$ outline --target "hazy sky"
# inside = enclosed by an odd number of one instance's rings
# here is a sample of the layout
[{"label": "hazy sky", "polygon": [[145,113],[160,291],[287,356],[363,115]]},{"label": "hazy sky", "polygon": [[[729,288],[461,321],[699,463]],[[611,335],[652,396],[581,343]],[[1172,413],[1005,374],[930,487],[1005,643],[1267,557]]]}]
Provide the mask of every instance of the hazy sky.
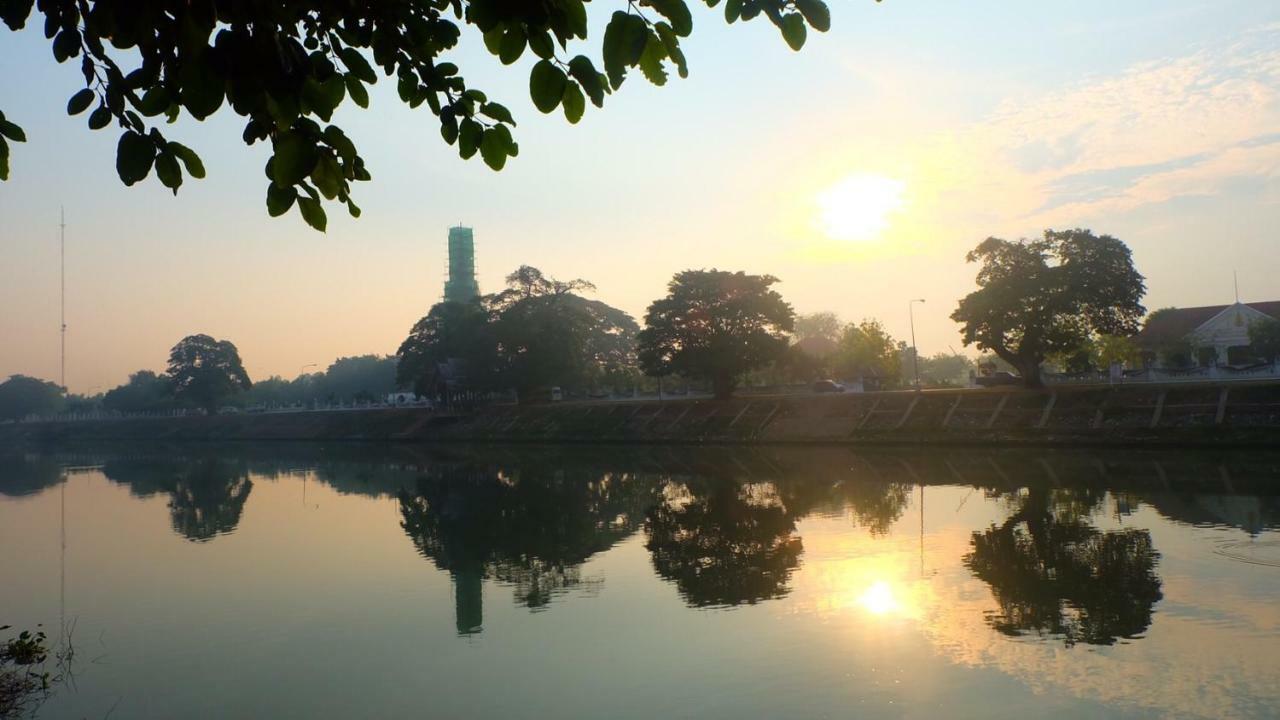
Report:
[{"label": "hazy sky", "polygon": [[[108,390],[137,368],[163,369],[169,347],[184,335],[200,332],[235,341],[252,378],[296,375],[303,366],[363,353],[390,353],[442,292],[447,227],[460,221],[475,227],[481,290],[495,291],[506,273],[525,262],[561,278],[583,277],[599,285],[598,297],[639,317],[676,270],[702,266],[773,273],[798,312],[832,310],[849,320],[876,316],[900,339],[908,336],[907,299],[917,296],[916,330],[922,354],[961,348],[951,312],[974,278],[963,254],[985,236],[1032,236],[1047,227],[1085,226],[1127,240],[1148,283],[1147,307],[1230,303],[1235,268],[1243,300],[1280,300],[1280,5],[1272,0],[1016,3],[981,0],[831,0],[834,28],[794,54],[764,19],[729,27],[718,10],[695,9],[695,35],[686,44],[692,75],[654,89],[638,73],[577,126],[536,112],[527,96],[528,59],[503,69],[470,32],[453,58],[471,81],[516,113],[521,154],[498,174],[441,142],[434,117],[399,104],[392,81],[377,84],[367,113],[346,104],[336,120],[359,145],[374,179],[354,189],[365,215],[355,222],[334,205],[327,235],[308,230],[296,213],[272,220],[264,209],[266,148],[241,143],[242,118],[224,111],[206,124],[185,121],[169,133],[202,154],[209,178],[186,183],[176,199],[153,178],[129,190],[114,175],[115,131],[92,132],[63,108],[81,82],[75,63],[56,65],[39,28],[0,35],[0,110],[27,129],[29,143],[13,146],[11,181],[0,184],[0,377],[20,372],[56,380],[58,372],[58,207],[68,209],[68,386],[75,392]],[[612,4],[595,2],[592,55]]]}]

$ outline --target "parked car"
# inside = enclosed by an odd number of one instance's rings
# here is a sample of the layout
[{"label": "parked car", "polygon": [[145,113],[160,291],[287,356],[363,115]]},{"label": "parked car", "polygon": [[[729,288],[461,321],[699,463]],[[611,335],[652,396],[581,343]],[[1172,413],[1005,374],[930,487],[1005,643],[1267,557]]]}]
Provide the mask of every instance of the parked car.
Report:
[{"label": "parked car", "polygon": [[821,394],[828,393],[842,393],[847,390],[840,384],[832,380],[818,380],[813,385],[813,392]]},{"label": "parked car", "polygon": [[974,380],[975,384],[981,387],[990,387],[1016,385],[1021,383],[1022,379],[1018,376],[1006,371],[998,371],[988,375],[983,375],[977,376]]}]

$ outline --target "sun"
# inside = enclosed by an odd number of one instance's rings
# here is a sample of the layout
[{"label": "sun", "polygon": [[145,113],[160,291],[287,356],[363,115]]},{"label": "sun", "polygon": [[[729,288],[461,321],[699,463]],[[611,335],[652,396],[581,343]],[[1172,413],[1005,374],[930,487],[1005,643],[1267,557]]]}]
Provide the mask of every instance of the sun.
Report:
[{"label": "sun", "polygon": [[905,182],[874,174],[858,174],[849,176],[822,192],[817,198],[820,226],[828,237],[846,241],[867,241],[876,239],[889,225],[890,216],[902,207]]}]

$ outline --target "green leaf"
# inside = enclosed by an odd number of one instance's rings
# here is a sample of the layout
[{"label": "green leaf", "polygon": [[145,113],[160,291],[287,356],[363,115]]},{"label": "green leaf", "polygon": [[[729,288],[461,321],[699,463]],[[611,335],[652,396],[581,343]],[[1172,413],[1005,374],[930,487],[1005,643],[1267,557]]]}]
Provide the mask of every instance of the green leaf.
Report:
[{"label": "green leaf", "polygon": [[561,5],[565,13],[569,29],[574,36],[585,39],[587,36],[587,14],[585,4],[582,0],[562,0]]},{"label": "green leaf", "polygon": [[662,62],[666,55],[666,49],[657,36],[650,34],[643,53],[639,61],[639,65],[642,72],[649,81],[655,85],[660,86],[665,85],[668,77]]},{"label": "green leaf", "polygon": [[552,57],[554,53],[554,48],[553,41],[550,34],[544,30],[536,29],[533,33],[528,36],[528,46],[539,58],[548,59]]},{"label": "green leaf", "polygon": [[504,166],[508,156],[511,155],[512,138],[506,127],[500,125],[495,127],[484,130],[483,136],[480,147],[480,152],[485,163],[493,170],[500,171]]},{"label": "green leaf", "polygon": [[118,143],[116,165],[118,174],[125,185],[130,186],[146,178],[150,171],[155,160],[156,148],[153,142],[144,135],[128,131],[122,134]]},{"label": "green leaf", "polygon": [[461,123],[459,137],[459,150],[460,156],[464,159],[468,159],[474,155],[479,148],[483,133],[483,127],[475,121],[469,118],[464,118]]},{"label": "green leaf", "polygon": [[342,173],[334,156],[328,153],[322,153],[319,158],[310,177],[315,186],[326,199],[334,199],[342,189]]},{"label": "green leaf", "polygon": [[605,88],[596,69],[589,58],[582,55],[578,55],[569,61],[569,70],[574,79],[578,81],[582,88],[591,99],[592,103],[598,107],[602,107]]},{"label": "green leaf", "polygon": [[350,72],[365,83],[374,84],[377,79],[376,74],[364,56],[356,49],[350,46],[341,48],[338,52],[340,58]]},{"label": "green leaf", "polygon": [[156,175],[163,185],[171,189],[175,195],[183,181],[177,158],[171,152],[163,151],[158,154],[155,159],[155,165]]},{"label": "green leaf", "polygon": [[318,154],[314,142],[295,131],[291,131],[280,136],[275,142],[274,151],[273,179],[280,187],[288,187],[296,184],[311,174],[315,166]]},{"label": "green leaf", "polygon": [[14,142],[26,142],[26,137],[22,128],[15,124],[4,119],[0,118],[0,136],[5,137]]},{"label": "green leaf", "polygon": [[347,92],[355,103],[362,109],[367,109],[369,105],[369,97],[366,89],[362,83],[352,74],[345,75],[345,81]]},{"label": "green leaf", "polygon": [[67,105],[67,113],[72,116],[80,114],[90,106],[95,98],[94,92],[88,88],[84,88],[75,93],[70,99]]},{"label": "green leaf", "polygon": [[790,13],[782,17],[781,31],[784,39],[793,51],[800,51],[805,42],[807,33],[806,26],[803,16],[798,13]]},{"label": "green leaf", "polygon": [[829,8],[823,0],[795,0],[796,6],[810,26],[820,32],[826,32],[830,29],[831,21]]},{"label": "green leaf", "polygon": [[519,26],[508,28],[502,37],[498,53],[500,61],[507,66],[513,63],[523,54],[526,44],[526,36],[524,30]]},{"label": "green leaf", "polygon": [[497,25],[483,33],[483,40],[487,50],[493,55],[498,56],[501,52],[502,41],[504,36],[504,31],[501,25]]},{"label": "green leaf", "polygon": [[724,11],[726,22],[731,24],[740,19],[742,12],[743,0],[726,0]]},{"label": "green leaf", "polygon": [[321,232],[325,232],[327,225],[327,216],[319,201],[308,197],[298,197],[296,201],[303,218],[311,227]]},{"label": "green leaf", "polygon": [[577,83],[571,82],[567,82],[565,86],[562,103],[566,119],[572,124],[576,124],[582,118],[585,108],[585,98]]},{"label": "green leaf", "polygon": [[216,112],[223,102],[225,83],[207,58],[207,53],[200,53],[186,58],[179,72],[180,94],[181,103],[196,118],[202,120]]},{"label": "green leaf", "polygon": [[170,141],[167,144],[168,151],[174,154],[183,164],[188,174],[192,177],[198,179],[203,179],[206,175],[205,169],[199,156],[190,148],[177,142]]},{"label": "green leaf", "polygon": [[602,44],[603,58],[605,70],[611,85],[615,89],[619,88],[624,79],[627,65],[625,44],[628,22],[628,15],[622,11],[615,11],[605,29]]},{"label": "green leaf", "polygon": [[346,203],[350,217],[358,219],[361,215],[362,211],[350,198],[346,198]]},{"label": "green leaf", "polygon": [[692,30],[692,17],[689,9],[684,0],[648,0],[648,4],[668,19],[675,33],[680,36],[688,36]]},{"label": "green leaf", "polygon": [[544,113],[550,113],[558,106],[563,96],[567,79],[565,73],[558,67],[548,60],[541,60],[531,69],[530,82],[530,93],[533,101],[538,110]]},{"label": "green leaf", "polygon": [[679,46],[679,40],[669,26],[663,22],[655,23],[655,28],[668,56],[676,64],[677,70],[681,78],[688,78],[688,69],[685,57]]},{"label": "green leaf", "polygon": [[267,206],[270,217],[279,217],[288,211],[293,205],[297,197],[297,190],[293,187],[282,188],[273,183],[268,183],[267,196]]},{"label": "green leaf", "polygon": [[110,123],[112,116],[109,110],[104,106],[100,106],[90,113],[88,120],[88,125],[91,130],[98,130],[104,128]]},{"label": "green leaf", "polygon": [[344,162],[350,163],[354,161],[357,156],[357,150],[353,143],[340,128],[330,125],[323,131],[322,135],[325,140],[338,154],[342,158]]},{"label": "green leaf", "polygon": [[0,181],[4,181],[9,179],[9,150],[8,145],[4,138],[0,136]]},{"label": "green leaf", "polygon": [[480,109],[481,113],[491,118],[514,126],[516,124],[509,110],[504,106],[497,103],[489,102],[482,105]]}]

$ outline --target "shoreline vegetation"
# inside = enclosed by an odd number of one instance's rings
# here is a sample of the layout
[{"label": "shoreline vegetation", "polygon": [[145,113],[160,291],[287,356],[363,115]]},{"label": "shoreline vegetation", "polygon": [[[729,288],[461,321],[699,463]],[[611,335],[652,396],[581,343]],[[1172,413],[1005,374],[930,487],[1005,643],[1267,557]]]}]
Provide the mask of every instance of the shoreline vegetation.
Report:
[{"label": "shoreline vegetation", "polygon": [[740,396],[724,400],[682,399],[485,406],[466,413],[415,408],[314,411],[0,425],[0,444],[49,443],[88,441],[366,441],[608,444],[977,445],[1095,446],[1100,445],[1199,446],[1275,446],[1280,439],[1280,383],[1233,382],[1103,387],[1062,387],[1040,390],[970,390],[908,391],[819,395]]}]

